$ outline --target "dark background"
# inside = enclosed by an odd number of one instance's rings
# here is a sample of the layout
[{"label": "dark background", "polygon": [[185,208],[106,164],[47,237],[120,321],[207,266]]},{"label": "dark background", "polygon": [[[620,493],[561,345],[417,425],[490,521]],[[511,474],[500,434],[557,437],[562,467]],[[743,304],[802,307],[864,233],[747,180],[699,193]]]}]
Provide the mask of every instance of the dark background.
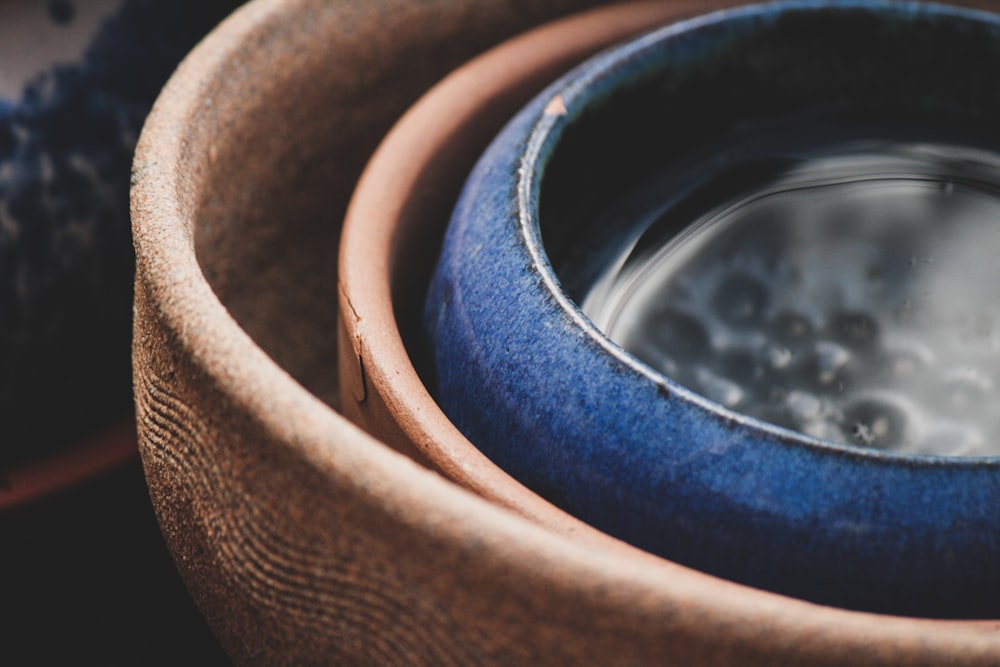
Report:
[{"label": "dark background", "polygon": [[137,454],[130,462],[80,486],[15,509],[0,511],[0,666],[19,667],[42,665],[189,665],[210,666],[231,664],[183,586],[168,552],[153,512]]}]

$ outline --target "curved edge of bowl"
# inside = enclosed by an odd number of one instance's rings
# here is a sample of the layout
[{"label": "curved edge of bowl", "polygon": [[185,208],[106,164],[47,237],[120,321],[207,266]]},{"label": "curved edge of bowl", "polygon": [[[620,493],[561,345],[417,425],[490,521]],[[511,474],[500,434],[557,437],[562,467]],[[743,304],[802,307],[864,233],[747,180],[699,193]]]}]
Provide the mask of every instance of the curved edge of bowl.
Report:
[{"label": "curved edge of bowl", "polygon": [[[996,571],[989,558],[997,546],[994,460],[923,461],[801,438],[759,422],[751,428],[732,428],[754,421],[701,399],[640,363],[602,334],[564,293],[539,237],[539,182],[558,179],[539,175],[564,130],[580,114],[591,119],[588,102],[649,71],[654,61],[667,68],[703,36],[728,43],[740,22],[765,24],[787,11],[822,12],[814,33],[835,34],[826,11],[890,16],[925,27],[939,19],[995,23],[985,15],[934,5],[921,9],[868,0],[846,3],[771,3],[713,13],[666,27],[590,60],[531,101],[491,144],[468,178],[446,237],[425,320],[436,358],[442,405],[475,443],[517,477],[595,525],[662,556],[752,585],[829,604],[897,614],[996,617]],[[584,167],[587,178],[564,181],[565,200],[576,201],[580,184],[594,175]],[[601,176],[618,171],[627,155],[617,152]],[[771,40],[759,40],[756,62],[766,61]],[[575,164],[589,155],[576,132]],[[796,499],[788,507],[774,505],[775,496]],[[968,40],[967,25],[948,39]],[[867,526],[874,532],[861,538],[856,526]],[[806,44],[795,22],[795,44]],[[605,437],[594,439],[588,428],[600,429]],[[870,70],[868,59],[851,64]],[[560,111],[552,113],[552,100],[560,100]],[[663,112],[648,119],[663,123]]]},{"label": "curved edge of bowl", "polygon": [[[997,626],[893,619],[827,609],[736,586],[669,564],[581,546],[456,487],[373,439],[309,393],[256,346],[213,293],[195,256],[194,237],[200,181],[215,167],[213,144],[198,141],[210,136],[224,142],[226,124],[239,116],[241,102],[259,93],[245,74],[272,63],[286,75],[330,65],[317,43],[336,50],[346,68],[361,65],[368,32],[340,22],[348,5],[317,0],[256,0],[234,14],[184,62],[149,116],[134,163],[133,220],[137,257],[134,363],[140,453],[162,530],[181,573],[226,650],[242,664],[296,664],[342,660],[419,664],[544,662],[548,664],[675,662],[679,664],[772,664],[776,661],[824,664],[975,663],[1000,654]],[[398,0],[399,17],[384,13],[367,28],[392,32],[394,21],[414,21]],[[342,113],[349,113],[357,94],[345,88]],[[552,17],[566,9],[566,3],[543,3]],[[462,2],[435,4],[457,15]],[[519,25],[507,14],[510,31]]]},{"label": "curved edge of bowl", "polygon": [[[587,56],[658,25],[703,10],[704,3],[644,1],[589,10],[521,34],[464,65],[436,85],[402,117],[384,139],[361,175],[345,217],[339,261],[341,412],[372,435],[490,501],[509,508],[557,532],[640,553],[564,512],[515,480],[483,454],[459,432],[433,399],[416,369],[398,318],[420,318],[412,303],[422,304],[424,295],[414,288],[425,288],[436,248],[464,178],[486,145],[508,119],[539,90]],[[732,5],[722,0],[711,6]]]}]

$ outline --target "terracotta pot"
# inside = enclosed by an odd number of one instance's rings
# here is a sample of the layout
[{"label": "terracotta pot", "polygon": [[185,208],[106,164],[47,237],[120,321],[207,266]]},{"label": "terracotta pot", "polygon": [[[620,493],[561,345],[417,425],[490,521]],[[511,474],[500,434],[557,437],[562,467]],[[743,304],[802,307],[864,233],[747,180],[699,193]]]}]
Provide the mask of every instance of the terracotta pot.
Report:
[{"label": "terracotta pot", "polygon": [[[420,330],[420,314],[445,227],[466,176],[487,144],[514,113],[538,91],[588,55],[648,28],[708,9],[704,2],[645,2],[584,13],[515,38],[454,72],[412,107],[381,144],[362,174],[346,215],[339,261],[341,411],[372,435],[476,493],[559,532],[597,540],[606,547],[619,543],[540,498],[497,466],[466,439],[440,409],[421,378],[429,363]],[[734,2],[715,2],[710,6],[723,6]]]},{"label": "terracotta pot", "polygon": [[[976,183],[997,184],[1000,160],[994,129],[999,99],[982,97],[1000,71],[1000,15],[938,5],[916,8],[880,0],[786,1],[714,12],[666,26],[588,60],[533,98],[499,134],[471,171],[453,212],[423,313],[426,338],[435,360],[436,397],[446,413],[477,447],[517,479],[585,521],[648,551],[731,580],[827,605],[901,615],[994,618],[1000,616],[1000,449],[969,399],[953,404],[948,373],[977,362],[987,388],[991,342],[976,348],[970,322],[990,318],[995,251],[977,251],[995,237],[994,215],[971,207],[984,198]],[[619,271],[633,282],[608,289],[610,319],[579,305],[598,270]],[[825,150],[837,156],[836,194],[824,186],[817,164],[800,156]],[[929,456],[920,437],[940,447],[982,442],[976,456]],[[939,158],[916,171],[935,140],[962,156],[960,169]],[[743,219],[742,233],[692,221],[719,220],[721,208]],[[853,427],[882,422],[880,439],[849,438]],[[926,366],[898,373],[914,346],[925,351]],[[977,149],[948,143],[941,133],[956,126]],[[908,265],[909,257],[934,258],[918,277]],[[799,423],[803,399],[824,406]],[[670,265],[687,267],[671,282],[658,273]],[[778,201],[798,185],[793,213]],[[790,313],[806,334],[785,336]],[[921,330],[932,318],[948,322],[940,333]],[[773,364],[763,350],[783,349],[789,357]],[[693,269],[712,247],[717,254],[707,268]],[[926,171],[940,181],[913,183]],[[343,262],[366,260],[347,249]],[[443,172],[438,160],[423,169]],[[898,313],[912,299],[902,324]]]},{"label": "terracotta pot", "polygon": [[630,550],[569,539],[462,489],[378,442],[336,412],[335,257],[340,217],[357,176],[376,142],[418,93],[464,59],[502,38],[581,4],[565,2],[433,2],[331,3],[326,0],[257,0],[235,14],[191,54],[162,95],[143,132],[134,167],[133,218],[137,260],[134,366],[141,454],[161,526],[182,574],[226,650],[240,664],[775,664],[980,663],[1000,658],[997,624],[939,622],[842,612],[740,587]]}]

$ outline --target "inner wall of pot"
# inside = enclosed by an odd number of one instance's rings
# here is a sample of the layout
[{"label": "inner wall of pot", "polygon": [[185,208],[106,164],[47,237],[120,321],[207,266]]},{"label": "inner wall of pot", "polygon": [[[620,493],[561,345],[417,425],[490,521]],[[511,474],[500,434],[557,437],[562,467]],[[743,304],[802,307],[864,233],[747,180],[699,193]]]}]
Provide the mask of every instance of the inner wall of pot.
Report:
[{"label": "inner wall of pot", "polygon": [[[341,50],[351,48],[317,30],[304,34],[285,35],[245,56],[258,62],[240,62],[215,80],[222,82],[198,128],[210,156],[199,192],[194,232],[196,256],[210,286],[238,323],[270,357],[305,387],[334,408],[339,408],[336,343],[337,299],[337,256],[342,217],[359,172],[390,124],[438,73],[416,62],[405,68],[394,67],[385,54],[419,46],[412,33],[391,49],[378,44],[354,45],[352,59],[368,60],[364,73],[345,64]],[[446,62],[458,62],[464,54],[454,53]],[[437,63],[439,54],[431,54],[426,61]],[[327,34],[337,34],[345,28],[341,25]]]},{"label": "inner wall of pot", "polygon": [[[988,148],[1000,147],[1000,127],[994,122],[1000,107],[1000,37],[980,25],[961,25],[947,20],[887,21],[866,10],[788,13],[753,30],[712,34],[711,28],[694,40],[676,43],[671,51],[656,53],[638,65],[639,76],[586,109],[565,130],[543,168],[539,216],[544,247],[569,296],[579,303],[582,279],[576,272],[564,272],[561,267],[587,264],[602,252],[600,241],[612,239],[629,225],[626,219],[612,224],[600,216],[654,175],[684,166],[686,157],[740,134],[789,125],[828,122],[899,129],[910,127]],[[577,244],[579,238],[597,239],[599,243]]]},{"label": "inner wall of pot", "polygon": [[326,3],[311,9],[313,17],[295,13],[294,25],[273,25],[256,36],[256,47],[224,62],[204,92],[205,106],[191,127],[187,143],[192,169],[200,172],[192,198],[196,257],[211,287],[233,317],[257,344],[307,389],[335,408],[339,405],[336,368],[337,256],[341,222],[361,169],[391,125],[420,94],[447,73],[482,50],[529,27],[588,6],[606,4],[600,0],[539,0],[510,6],[500,2],[485,9],[477,2],[422,4],[386,1],[378,11],[362,3]]},{"label": "inner wall of pot", "polygon": [[320,48],[316,57],[295,59],[296,48],[311,52],[317,48],[314,44],[297,44],[286,35],[224,62],[222,70],[209,83],[201,116],[188,126],[190,163],[201,172],[194,180],[197,189],[190,197],[196,257],[208,283],[235,320],[272,359],[311,392],[336,409],[340,405],[336,375],[336,261],[341,217],[353,177],[372,143],[357,140],[374,132],[344,133],[337,123],[345,120],[328,111],[337,104],[337,68],[329,66],[331,50]]}]

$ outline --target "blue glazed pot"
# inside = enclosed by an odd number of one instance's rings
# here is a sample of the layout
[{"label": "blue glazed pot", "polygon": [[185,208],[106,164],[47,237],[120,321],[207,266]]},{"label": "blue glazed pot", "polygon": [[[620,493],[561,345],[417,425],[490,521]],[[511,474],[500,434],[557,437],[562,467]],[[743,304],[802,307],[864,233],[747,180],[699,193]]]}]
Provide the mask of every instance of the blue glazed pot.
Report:
[{"label": "blue glazed pot", "polygon": [[[831,121],[883,128],[936,128],[991,149],[1000,148],[1000,19],[988,13],[917,2],[777,2],[729,10],[672,25],[592,59],[550,87],[515,118],[490,147],[472,173],[454,213],[425,305],[425,328],[434,361],[438,399],[458,427],[498,464],[544,497],[610,534],[673,560],[743,583],[817,602],[856,609],[927,616],[994,617],[1000,614],[1000,458],[903,454],[832,442],[794,432],[712,402],[640,361],[611,340],[576,306],[573,282],[554,270],[579,256],[599,256],[606,246],[578,246],[596,212],[609,210],[665,164],[684,165],[685,157],[744,128]],[[615,228],[603,231],[604,245],[616,243]]]},{"label": "blue glazed pot", "polygon": [[0,371],[0,467],[15,466],[42,458],[128,416],[132,406],[130,356],[133,260],[129,216],[129,190],[132,153],[144,120],[160,89],[186,52],[240,2],[233,0],[188,0],[167,3],[156,0],[1,0],[0,5]]}]

